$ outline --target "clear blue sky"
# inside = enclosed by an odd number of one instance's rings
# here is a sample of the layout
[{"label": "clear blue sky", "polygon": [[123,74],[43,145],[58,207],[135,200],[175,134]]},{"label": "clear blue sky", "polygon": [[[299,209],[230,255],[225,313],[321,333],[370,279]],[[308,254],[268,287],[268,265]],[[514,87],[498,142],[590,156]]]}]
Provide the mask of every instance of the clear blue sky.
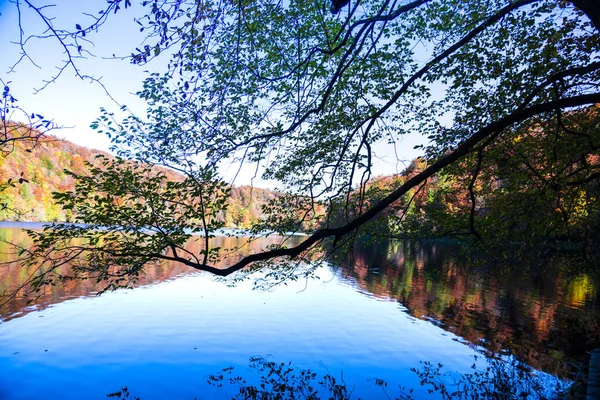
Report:
[{"label": "clear blue sky", "polygon": [[[110,140],[89,128],[90,123],[100,115],[100,106],[116,112],[119,108],[106,94],[103,88],[96,83],[80,80],[69,67],[58,79],[36,95],[35,90],[40,87],[57,72],[56,68],[65,59],[63,50],[55,39],[33,39],[27,43],[26,52],[38,66],[26,59],[17,66],[14,72],[8,72],[21,55],[21,48],[12,42],[18,41],[19,35],[18,16],[15,4],[7,0],[0,0],[0,55],[0,78],[5,82],[10,82],[11,92],[19,101],[20,106],[28,111],[40,114],[67,128],[53,133],[58,136],[86,147],[108,150]],[[113,98],[121,104],[125,104],[138,114],[144,115],[145,104],[133,94],[141,87],[147,69],[159,69],[165,60],[158,60],[144,67],[131,65],[126,61],[103,59],[114,54],[118,56],[130,54],[132,49],[140,45],[144,38],[137,25],[133,21],[133,17],[140,14],[141,6],[134,0],[133,9],[123,10],[112,16],[96,35],[87,35],[94,45],[87,48],[97,56],[76,60],[81,72],[101,79]],[[73,29],[76,22],[85,25],[86,17],[81,14],[87,12],[96,14],[106,3],[100,0],[59,0],[54,7],[46,9],[47,14],[57,18],[53,22],[57,28]],[[397,161],[392,147],[384,143],[373,147],[379,158],[375,162],[374,171],[375,175],[386,175],[402,171],[406,165]],[[43,22],[30,8],[22,5],[22,24],[25,30],[25,35],[42,34],[46,28]],[[422,140],[419,136],[408,135],[397,146],[398,158],[408,160],[419,155],[412,148]],[[244,168],[244,172],[238,177],[237,184],[249,184],[254,168]],[[31,0],[37,5],[45,4],[46,0]],[[224,174],[230,176],[236,168],[229,168]],[[273,186],[267,183],[255,182],[259,186]]]},{"label": "clear blue sky", "polygon": [[[55,39],[33,39],[27,43],[26,51],[39,68],[26,58],[9,74],[11,68],[21,55],[21,48],[16,43],[19,37],[18,15],[16,5],[6,0],[0,0],[0,30],[2,34],[0,40],[0,78],[5,82],[10,82],[11,93],[18,99],[20,106],[30,112],[38,113],[60,125],[71,128],[53,132],[58,136],[87,147],[107,150],[109,143],[107,138],[92,131],[88,126],[99,114],[100,107],[117,110],[117,106],[107,95],[99,84],[79,79],[72,68],[66,69],[57,81],[35,95],[36,90],[44,85],[44,81],[49,79],[58,72],[56,66],[61,65],[65,58],[63,50]],[[99,57],[75,60],[81,72],[99,78],[118,102],[130,106],[137,112],[145,109],[144,105],[134,94],[140,87],[144,76],[143,69],[124,61],[103,59],[101,56],[126,55],[144,39],[132,22],[134,9],[113,16],[98,34],[90,37],[94,45],[87,47]],[[106,2],[103,1],[60,0],[56,6],[45,10],[55,18],[55,26],[73,29],[76,22],[84,25],[87,18],[81,12],[97,13]],[[22,24],[26,34],[42,34],[46,27],[28,6],[22,5]],[[34,0],[36,5],[43,5],[44,1]]]}]

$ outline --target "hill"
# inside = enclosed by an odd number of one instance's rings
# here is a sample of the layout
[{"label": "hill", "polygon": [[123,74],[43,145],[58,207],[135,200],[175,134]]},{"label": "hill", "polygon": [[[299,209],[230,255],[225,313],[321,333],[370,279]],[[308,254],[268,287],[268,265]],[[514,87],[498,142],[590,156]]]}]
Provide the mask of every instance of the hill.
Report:
[{"label": "hill", "polygon": [[[4,190],[0,191],[0,220],[35,221],[42,222],[65,221],[70,218],[69,212],[64,210],[53,200],[52,193],[65,191],[74,189],[74,178],[63,172],[67,170],[79,175],[89,174],[89,168],[86,163],[94,163],[95,157],[100,154],[111,157],[108,153],[86,148],[50,135],[44,135],[33,148],[31,143],[14,142],[14,148],[8,155],[0,157],[0,184]],[[227,212],[224,216],[226,227],[247,228],[255,220],[261,216],[261,206],[277,196],[277,193],[269,190],[247,186],[237,186],[232,189]],[[167,175],[176,179],[180,177],[176,172],[167,171]]]}]

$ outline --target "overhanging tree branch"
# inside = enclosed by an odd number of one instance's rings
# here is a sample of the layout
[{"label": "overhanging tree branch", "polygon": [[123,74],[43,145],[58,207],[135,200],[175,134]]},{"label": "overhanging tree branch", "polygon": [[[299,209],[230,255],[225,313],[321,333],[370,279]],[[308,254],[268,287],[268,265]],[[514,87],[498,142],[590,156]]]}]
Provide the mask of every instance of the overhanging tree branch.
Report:
[{"label": "overhanging tree branch", "polygon": [[413,188],[417,186],[444,168],[452,164],[471,152],[478,144],[487,139],[492,139],[500,134],[503,130],[512,125],[523,121],[536,115],[558,109],[581,106],[600,102],[600,93],[590,94],[561,99],[535,105],[512,113],[486,126],[473,134],[461,144],[454,151],[438,160],[420,173],[410,179],[364,213],[348,223],[337,228],[328,228],[318,230],[297,246],[272,250],[246,256],[234,265],[223,269],[204,264],[197,264],[185,259],[169,257],[170,260],[180,262],[196,269],[206,271],[219,276],[227,276],[242,269],[252,263],[258,262],[280,257],[288,257],[293,258],[297,257],[325,239],[331,237],[337,239],[358,229],[383,211]]},{"label": "overhanging tree branch", "polygon": [[[154,73],[146,79],[140,97],[149,102],[148,122],[132,118],[108,127],[114,119],[110,114],[97,124],[110,134],[120,156],[154,165],[171,167],[190,179],[199,170],[211,170],[237,157],[265,166],[263,177],[275,180],[295,195],[309,197],[312,211],[320,200],[331,201],[324,224],[317,215],[313,220],[320,228],[297,245],[281,244],[223,266],[218,248],[209,250],[209,234],[225,224],[226,200],[210,200],[210,184],[222,178],[209,174],[169,188],[162,178],[122,180],[119,164],[104,163],[109,175],[98,170],[75,177],[79,185],[76,191],[57,195],[87,227],[78,231],[76,227],[59,224],[48,228],[48,234],[32,235],[41,252],[58,242],[65,249],[83,243],[90,243],[81,259],[82,275],[89,276],[97,268],[99,277],[107,276],[105,265],[126,274],[131,266],[137,270],[148,259],[174,261],[224,277],[255,262],[254,267],[276,264],[275,257],[291,257],[298,264],[321,249],[316,245],[330,238],[334,246],[364,231],[360,228],[376,217],[392,215],[397,202],[444,168],[474,154],[501,135],[513,140],[517,136],[511,124],[520,123],[527,130],[529,117],[567,107],[576,107],[600,101],[598,89],[597,35],[580,12],[569,7],[536,0],[477,2],[413,0],[355,4],[345,21],[325,20],[310,1],[272,4],[268,2],[205,3],[211,13],[199,9],[185,17],[177,7],[200,4],[189,0],[172,0],[168,6],[152,3],[153,33],[160,36],[160,43],[147,49],[148,58],[169,46],[165,40],[170,37],[181,38],[181,51],[176,53],[165,74]],[[392,142],[410,131],[432,136],[427,155],[437,161],[382,199],[366,198],[376,143]],[[292,203],[274,202],[264,210],[269,217],[253,225],[251,233],[259,236],[262,228],[284,233],[301,223]],[[474,185],[479,169],[487,176],[497,154],[490,150],[471,181],[471,229],[475,217]],[[337,214],[345,192],[362,206],[343,218]],[[187,250],[191,232],[204,231],[204,249]],[[172,32],[167,28],[177,26],[179,17],[192,27]],[[136,184],[147,188],[138,194],[122,188]],[[132,168],[132,174],[153,176],[152,171]],[[536,117],[535,129],[543,134],[544,123]],[[446,115],[455,128],[442,128]],[[283,264],[272,272],[288,270],[290,264]],[[420,46],[427,47],[425,57],[418,52]],[[481,217],[481,234],[488,232]],[[332,42],[327,31],[337,31]],[[566,175],[572,181],[583,174]],[[552,83],[561,89],[553,94]]]},{"label": "overhanging tree branch", "polygon": [[572,0],[572,3],[578,8],[584,12],[590,19],[595,28],[600,32],[600,8],[597,0]]}]

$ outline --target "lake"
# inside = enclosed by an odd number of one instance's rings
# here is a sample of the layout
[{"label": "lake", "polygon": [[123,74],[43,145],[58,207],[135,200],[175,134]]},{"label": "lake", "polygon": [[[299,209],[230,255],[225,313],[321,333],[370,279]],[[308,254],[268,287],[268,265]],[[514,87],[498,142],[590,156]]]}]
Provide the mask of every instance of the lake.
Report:
[{"label": "lake", "polygon": [[[539,371],[542,378],[551,380],[546,373],[572,379],[578,366],[587,361],[587,351],[600,345],[600,296],[597,282],[585,274],[568,280],[554,265],[548,265],[542,276],[500,275],[462,265],[460,248],[436,243],[420,244],[394,242],[358,248],[341,267],[324,266],[317,271],[318,279],[301,280],[262,291],[253,290],[251,281],[239,283],[234,287],[184,266],[165,264],[151,267],[136,288],[95,295],[98,289],[92,281],[70,282],[48,288],[32,305],[18,297],[0,308],[0,399],[103,399],[107,394],[128,386],[132,395],[145,399],[215,399],[231,397],[233,388],[207,385],[208,376],[230,366],[250,381],[256,378],[248,366],[250,356],[263,356],[278,362],[291,362],[294,367],[341,378],[354,392],[354,398],[386,398],[372,378],[386,379],[391,397],[398,394],[397,385],[415,389],[414,398],[431,397],[410,369],[425,361],[442,364],[449,374],[470,372],[475,356],[484,348],[501,352],[510,349],[514,355]],[[15,264],[0,266],[0,288],[16,287],[32,272]],[[28,240],[19,224],[5,225],[0,227],[0,239],[27,246]],[[248,243],[245,252],[255,252],[279,239],[273,238]],[[215,242],[228,248],[243,242],[243,238],[217,237]],[[1,262],[7,262],[8,246],[2,246]]]}]

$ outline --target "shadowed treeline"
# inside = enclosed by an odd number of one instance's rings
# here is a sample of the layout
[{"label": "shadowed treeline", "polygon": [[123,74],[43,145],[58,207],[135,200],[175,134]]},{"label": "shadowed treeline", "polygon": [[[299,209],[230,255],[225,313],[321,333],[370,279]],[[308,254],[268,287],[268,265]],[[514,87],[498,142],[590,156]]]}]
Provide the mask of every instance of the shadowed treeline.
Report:
[{"label": "shadowed treeline", "polygon": [[496,351],[509,348],[532,367],[565,376],[573,372],[570,362],[587,361],[588,351],[600,345],[600,314],[598,284],[591,276],[583,275],[569,280],[561,271],[560,261],[548,263],[543,271],[517,272],[502,275],[495,272],[492,268],[470,267],[462,262],[460,249],[449,245],[392,242],[385,244],[364,246],[356,249],[352,255],[341,267],[339,274],[363,291],[380,298],[398,300],[414,317],[431,320],[468,341]]}]

